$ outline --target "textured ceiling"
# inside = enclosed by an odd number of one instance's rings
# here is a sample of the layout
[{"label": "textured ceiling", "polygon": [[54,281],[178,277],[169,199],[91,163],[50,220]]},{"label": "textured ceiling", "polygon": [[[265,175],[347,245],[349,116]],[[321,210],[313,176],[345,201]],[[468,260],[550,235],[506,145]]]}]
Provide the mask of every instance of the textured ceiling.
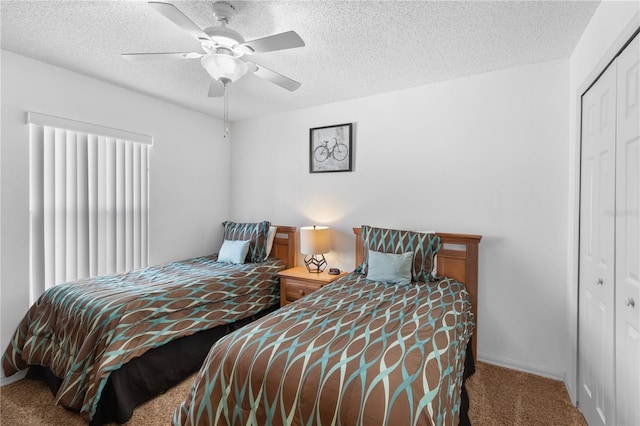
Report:
[{"label": "textured ceiling", "polygon": [[[239,12],[229,25],[249,40],[289,30],[295,30],[307,44],[303,48],[253,55],[252,60],[303,83],[297,92],[289,92],[253,75],[247,75],[230,87],[230,120],[237,120],[402,89],[520,65],[568,57],[598,5],[597,1],[381,1],[256,1],[246,2],[230,1]],[[206,97],[209,77],[197,60],[172,60],[133,62],[122,59],[119,53],[144,52],[201,51],[199,43],[143,1],[14,1],[0,0],[1,48],[222,118],[223,99]],[[174,1],[175,6],[202,28],[214,25],[211,1]]]}]

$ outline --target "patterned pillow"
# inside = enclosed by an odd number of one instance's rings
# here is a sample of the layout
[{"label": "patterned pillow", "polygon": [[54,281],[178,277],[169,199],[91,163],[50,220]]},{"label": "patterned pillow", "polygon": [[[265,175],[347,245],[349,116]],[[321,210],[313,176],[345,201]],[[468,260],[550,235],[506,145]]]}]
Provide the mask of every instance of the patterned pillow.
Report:
[{"label": "patterned pillow", "polygon": [[435,234],[379,228],[363,225],[361,235],[364,243],[365,251],[365,263],[360,269],[365,273],[367,268],[368,250],[372,250],[385,253],[391,253],[400,254],[406,252],[413,252],[412,281],[429,282],[432,278],[431,274],[435,266],[434,258],[441,246],[440,237]]},{"label": "patterned pillow", "polygon": [[270,225],[270,221],[264,221],[256,223],[239,223],[226,221],[222,223],[225,228],[224,235],[224,240],[250,240],[249,251],[247,255],[247,262],[256,263],[263,262],[266,258],[267,235]]}]

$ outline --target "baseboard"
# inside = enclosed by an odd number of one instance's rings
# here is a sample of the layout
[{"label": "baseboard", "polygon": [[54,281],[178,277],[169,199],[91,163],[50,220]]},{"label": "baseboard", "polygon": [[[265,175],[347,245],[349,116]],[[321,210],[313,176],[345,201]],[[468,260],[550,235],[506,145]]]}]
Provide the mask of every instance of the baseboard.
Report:
[{"label": "baseboard", "polygon": [[520,362],[505,358],[494,356],[489,356],[482,354],[478,354],[478,360],[480,361],[498,366],[529,373],[548,378],[561,381],[566,384],[566,373],[561,371],[544,369],[530,364]]},{"label": "baseboard", "polygon": [[571,401],[574,406],[577,406],[577,396],[575,391],[569,380],[568,381],[569,377],[567,375],[564,382]]},{"label": "baseboard", "polygon": [[27,370],[22,370],[8,377],[4,377],[0,378],[0,387],[13,383],[24,378],[26,375]]}]

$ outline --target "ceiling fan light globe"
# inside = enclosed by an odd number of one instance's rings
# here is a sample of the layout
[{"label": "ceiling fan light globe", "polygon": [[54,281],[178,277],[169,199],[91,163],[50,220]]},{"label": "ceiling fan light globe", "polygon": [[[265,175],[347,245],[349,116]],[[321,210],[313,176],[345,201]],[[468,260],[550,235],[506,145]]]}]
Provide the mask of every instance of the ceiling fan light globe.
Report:
[{"label": "ceiling fan light globe", "polygon": [[232,82],[236,81],[243,76],[247,72],[248,68],[247,64],[243,61],[231,55],[219,54],[214,53],[202,57],[201,62],[202,65],[209,74],[215,79],[221,82],[225,81]]}]

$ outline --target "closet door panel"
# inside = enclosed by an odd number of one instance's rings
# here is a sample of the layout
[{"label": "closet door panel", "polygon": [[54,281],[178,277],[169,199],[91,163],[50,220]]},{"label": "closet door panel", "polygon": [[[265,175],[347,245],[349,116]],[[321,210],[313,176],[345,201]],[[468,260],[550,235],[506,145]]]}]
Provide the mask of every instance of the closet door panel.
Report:
[{"label": "closet door panel", "polygon": [[615,205],[614,191],[615,185],[616,90],[616,70],[614,65],[607,69],[599,79],[583,97],[582,102],[583,119],[582,127],[581,181],[580,232],[579,358],[579,405],[590,425],[606,425],[615,423],[614,376],[614,288],[615,259],[614,255]]},{"label": "closet door panel", "polygon": [[616,346],[616,388],[617,420],[620,425],[640,425],[640,345],[640,160],[640,39],[637,35],[634,40],[620,55],[617,60],[617,82],[618,83],[616,161]]}]

